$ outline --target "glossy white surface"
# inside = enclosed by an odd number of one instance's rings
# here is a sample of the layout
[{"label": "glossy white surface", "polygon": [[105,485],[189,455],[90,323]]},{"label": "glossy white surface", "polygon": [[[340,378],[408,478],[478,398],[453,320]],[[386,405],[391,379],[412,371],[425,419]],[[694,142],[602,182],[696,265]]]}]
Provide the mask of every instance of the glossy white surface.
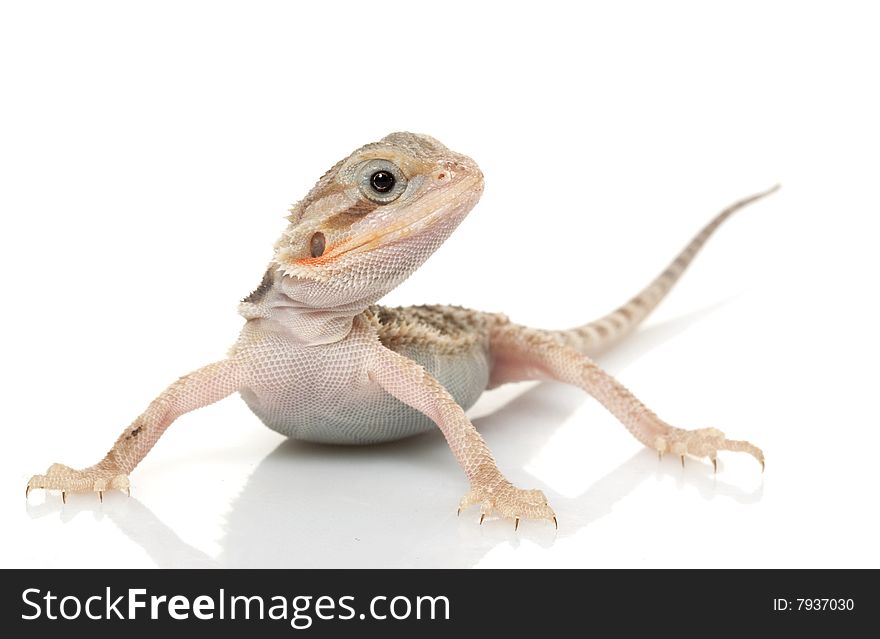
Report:
[{"label": "glossy white surface", "polygon": [[[876,16],[835,5],[833,11],[744,2],[722,13],[702,3],[596,6],[531,3],[500,9],[453,2],[416,6],[386,2],[367,10],[363,4],[145,5],[138,12],[120,5],[5,5],[0,12],[0,45],[4,98],[0,103],[0,248],[3,312],[0,566],[166,567],[171,566],[880,566],[876,465],[880,436],[877,408],[880,175]],[[132,475],[133,495],[90,496],[24,495],[26,479],[54,462],[90,465],[166,383],[222,354],[241,326],[234,303],[258,284],[287,204],[304,193],[325,169],[357,146],[398,128],[426,132],[478,160],[488,180],[484,199],[448,243],[388,303],[454,303],[507,313],[516,321],[551,327],[573,326],[612,309],[652,278],[712,214],[733,200],[782,181],[783,191],[729,221],[638,335],[600,360],[662,417],[679,426],[714,426],[762,445],[768,457],[765,475],[753,459],[723,454],[716,477],[706,461],[657,460],[596,403],[574,388],[527,384],[487,394],[472,412],[502,468],[517,484],[546,490],[561,525],[490,521],[479,527],[476,509],[454,516],[467,483],[438,433],[366,449],[295,444],[264,428],[237,397],[180,419]]]}]

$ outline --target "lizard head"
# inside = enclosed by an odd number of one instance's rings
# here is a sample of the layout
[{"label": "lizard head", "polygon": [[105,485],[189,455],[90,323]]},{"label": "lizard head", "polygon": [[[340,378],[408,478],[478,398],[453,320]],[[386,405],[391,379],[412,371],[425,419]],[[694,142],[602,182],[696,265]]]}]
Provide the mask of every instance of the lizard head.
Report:
[{"label": "lizard head", "polygon": [[378,142],[363,146],[329,170],[303,199],[291,208],[288,227],[276,244],[273,261],[282,276],[280,282],[286,295],[304,306],[316,308],[365,305],[373,303],[408,277],[442,244],[477,202],[483,190],[483,175],[473,160],[450,150],[431,137],[409,133],[392,133]]}]

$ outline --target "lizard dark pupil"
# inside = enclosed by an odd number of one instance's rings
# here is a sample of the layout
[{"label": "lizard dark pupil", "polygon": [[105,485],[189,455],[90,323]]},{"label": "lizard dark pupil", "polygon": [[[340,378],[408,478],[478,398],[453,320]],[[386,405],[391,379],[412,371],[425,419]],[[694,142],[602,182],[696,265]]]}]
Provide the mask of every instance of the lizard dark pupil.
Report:
[{"label": "lizard dark pupil", "polygon": [[396,181],[394,176],[390,171],[380,170],[372,174],[370,180],[371,187],[376,191],[380,193],[385,193],[391,190],[394,186]]}]

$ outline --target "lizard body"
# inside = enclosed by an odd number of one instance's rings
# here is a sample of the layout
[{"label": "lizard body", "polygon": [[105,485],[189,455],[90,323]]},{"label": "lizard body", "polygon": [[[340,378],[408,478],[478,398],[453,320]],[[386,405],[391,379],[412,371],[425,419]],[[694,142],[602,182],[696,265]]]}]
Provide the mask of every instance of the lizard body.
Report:
[{"label": "lizard body", "polygon": [[493,513],[503,517],[556,519],[542,492],[516,488],[503,476],[485,443],[464,413],[485,389],[524,379],[552,379],[579,386],[599,400],[644,444],[662,453],[714,458],[719,450],[744,451],[763,461],[762,451],[746,441],[729,440],[717,429],[683,430],[666,423],[588,357],[631,331],[665,296],[715,229],[735,211],[767,193],[739,201],[715,217],[650,285],[613,313],[583,326],[557,332],[516,325],[505,316],[449,306],[382,307],[375,303],[417,269],[449,236],[478,200],[483,190],[483,176],[475,162],[426,136],[398,132],[359,149],[330,169],[290,212],[289,225],[275,246],[274,256],[259,286],[238,307],[246,322],[228,357],[180,378],[165,391],[123,432],[105,458],[82,471],[57,464],[30,479],[27,489],[42,488],[66,492],[128,489],[128,474],[143,459],[167,427],[182,414],[239,392],[252,411],[269,427],[289,437],[322,443],[365,444],[394,440],[439,427],[470,482],[470,492],[459,502],[460,509],[478,503],[483,517]]},{"label": "lizard body", "polygon": [[[242,397],[254,413],[269,427],[286,436],[317,443],[366,444],[392,441],[433,429],[437,426],[423,413],[405,404],[387,392],[371,378],[369,357],[376,341],[420,365],[441,384],[464,410],[473,405],[487,386],[489,378],[488,335],[494,316],[443,306],[399,308],[372,306],[356,317],[355,326],[346,339],[322,345],[317,356],[313,345],[302,347],[280,334],[258,335],[246,331],[243,348],[251,351],[243,355],[252,361],[253,381],[241,390]],[[332,362],[333,375],[328,375],[327,362]]]}]

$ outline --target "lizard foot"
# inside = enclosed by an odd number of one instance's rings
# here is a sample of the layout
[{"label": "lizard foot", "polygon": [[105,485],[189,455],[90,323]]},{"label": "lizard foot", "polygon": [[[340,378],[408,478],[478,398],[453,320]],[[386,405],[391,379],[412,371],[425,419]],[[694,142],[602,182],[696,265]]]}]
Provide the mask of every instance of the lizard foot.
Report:
[{"label": "lizard foot", "polygon": [[116,489],[129,491],[130,483],[128,477],[114,468],[104,467],[99,465],[83,470],[76,470],[61,464],[53,464],[47,471],[45,475],[35,475],[29,480],[26,490],[26,499],[31,489],[61,490],[63,499],[66,503],[66,495],[70,492],[97,492],[99,497],[103,502],[103,493],[108,490]]},{"label": "lizard foot", "polygon": [[655,439],[655,448],[661,456],[665,453],[680,455],[683,465],[686,454],[697,457],[707,457],[713,462],[713,466],[717,471],[717,452],[721,450],[744,452],[753,456],[761,463],[762,473],[765,465],[764,455],[761,449],[747,441],[726,439],[724,433],[714,428],[708,428],[692,430],[673,428],[666,434]]},{"label": "lizard foot", "polygon": [[527,490],[518,488],[505,481],[500,484],[489,486],[472,486],[471,491],[461,499],[459,506],[459,513],[472,505],[479,504],[481,509],[480,525],[487,515],[497,514],[501,518],[511,518],[515,520],[515,529],[518,529],[520,519],[546,519],[552,521],[558,527],[557,521],[553,510],[549,506],[545,495],[539,490]]}]

